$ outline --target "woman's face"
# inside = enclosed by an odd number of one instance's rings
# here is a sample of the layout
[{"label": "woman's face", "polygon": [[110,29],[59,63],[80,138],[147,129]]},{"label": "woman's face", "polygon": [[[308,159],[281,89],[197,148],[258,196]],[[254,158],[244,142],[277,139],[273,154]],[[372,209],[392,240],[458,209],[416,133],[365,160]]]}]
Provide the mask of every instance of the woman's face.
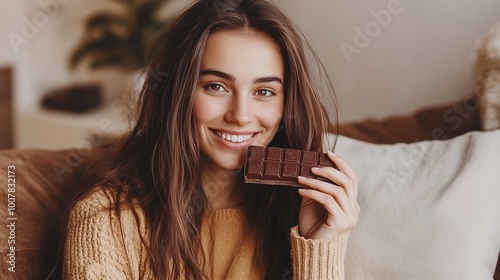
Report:
[{"label": "woman's face", "polygon": [[244,166],[246,148],[251,145],[267,146],[275,135],[280,123],[284,104],[284,66],[280,51],[273,41],[264,35],[251,30],[246,32],[239,31],[224,31],[213,33],[208,39],[201,67],[200,79],[194,103],[194,113],[201,151],[204,157],[204,164],[212,164],[227,169],[238,169]]}]

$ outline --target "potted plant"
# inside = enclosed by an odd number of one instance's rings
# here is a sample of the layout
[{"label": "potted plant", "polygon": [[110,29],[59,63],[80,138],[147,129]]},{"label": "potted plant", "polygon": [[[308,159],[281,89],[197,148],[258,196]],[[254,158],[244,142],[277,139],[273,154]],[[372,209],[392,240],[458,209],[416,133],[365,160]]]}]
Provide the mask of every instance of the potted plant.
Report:
[{"label": "potted plant", "polygon": [[[86,68],[91,71],[112,67],[116,67],[128,70],[136,76],[133,80],[140,79],[148,71],[140,71],[144,68],[146,50],[160,29],[166,27],[172,22],[177,11],[170,13],[170,17],[162,18],[159,14],[162,9],[167,9],[178,1],[172,0],[105,0],[117,3],[122,8],[118,10],[103,10],[93,13],[86,21],[84,35],[79,44],[75,47],[68,60],[69,69],[73,71],[80,68]],[[46,94],[42,101],[42,105],[49,108],[74,112],[84,112],[99,107],[102,103],[102,91],[98,85],[92,84],[83,84],[54,90]]]}]

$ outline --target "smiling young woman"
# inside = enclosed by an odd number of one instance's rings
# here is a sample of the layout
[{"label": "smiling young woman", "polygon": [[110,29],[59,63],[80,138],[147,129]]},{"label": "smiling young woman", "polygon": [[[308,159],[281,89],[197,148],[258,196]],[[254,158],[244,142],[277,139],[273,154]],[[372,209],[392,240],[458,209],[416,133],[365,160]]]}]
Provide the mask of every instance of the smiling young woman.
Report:
[{"label": "smiling young woman", "polygon": [[[357,199],[358,180],[355,174],[342,158],[329,154],[339,170],[328,167],[311,170],[315,174],[328,178],[333,182],[299,178],[305,189],[244,184],[242,173],[248,145],[285,147],[319,152],[324,150],[323,137],[330,124],[328,116],[320,101],[318,90],[310,73],[304,49],[307,45],[288,18],[271,3],[264,0],[221,0],[217,1],[199,0],[188,8],[172,26],[159,37],[152,51],[149,67],[171,73],[160,85],[153,77],[146,78],[139,105],[139,117],[133,130],[119,143],[111,161],[96,168],[91,186],[83,190],[69,209],[62,275],[67,279],[288,279],[293,275],[295,279],[344,279],[343,262],[349,231],[357,222],[359,210]],[[325,96],[333,97],[334,92],[326,92]]]}]

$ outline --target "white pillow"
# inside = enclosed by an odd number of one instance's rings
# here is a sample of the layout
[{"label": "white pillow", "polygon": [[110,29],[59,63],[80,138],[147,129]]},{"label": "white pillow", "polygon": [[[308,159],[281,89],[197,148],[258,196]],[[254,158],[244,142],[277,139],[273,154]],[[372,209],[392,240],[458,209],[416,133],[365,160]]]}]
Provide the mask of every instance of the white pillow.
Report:
[{"label": "white pillow", "polygon": [[[473,132],[445,141],[427,141],[410,144],[376,145],[340,136],[335,152],[345,158],[359,176],[360,184],[358,198],[361,209],[358,225],[351,232],[345,261],[346,279],[417,280],[492,279],[500,250],[500,130],[488,132]],[[335,137],[328,135],[330,143]]]}]

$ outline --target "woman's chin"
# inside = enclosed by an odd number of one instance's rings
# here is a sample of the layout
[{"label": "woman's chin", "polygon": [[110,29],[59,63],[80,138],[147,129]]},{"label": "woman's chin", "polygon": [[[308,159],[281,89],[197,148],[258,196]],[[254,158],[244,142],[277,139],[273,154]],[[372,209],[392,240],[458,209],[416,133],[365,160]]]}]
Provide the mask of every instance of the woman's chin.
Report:
[{"label": "woman's chin", "polygon": [[239,170],[244,168],[244,159],[243,161],[232,164],[224,164],[220,165],[223,169],[232,170]]},{"label": "woman's chin", "polygon": [[218,159],[213,159],[211,160],[213,167],[218,168],[216,169],[231,170],[240,170],[244,168],[245,162],[245,157],[237,156],[239,157],[229,156],[225,156],[221,157],[216,158]]}]

